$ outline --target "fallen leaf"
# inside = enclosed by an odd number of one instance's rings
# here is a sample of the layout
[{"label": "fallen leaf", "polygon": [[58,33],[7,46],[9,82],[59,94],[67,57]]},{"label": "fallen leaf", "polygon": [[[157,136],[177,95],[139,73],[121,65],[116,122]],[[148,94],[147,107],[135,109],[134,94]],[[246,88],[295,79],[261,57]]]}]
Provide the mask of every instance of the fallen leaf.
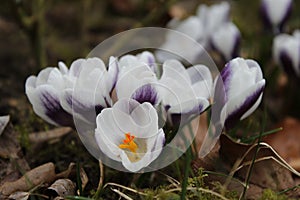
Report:
[{"label": "fallen leaf", "polygon": [[89,180],[87,175],[84,169],[82,168],[80,168],[80,172],[81,186],[83,191],[86,186]]},{"label": "fallen leaf", "polygon": [[73,169],[75,164],[71,163],[68,168],[68,169],[58,174],[55,173],[55,168],[54,164],[50,162],[37,167],[25,173],[22,177],[15,181],[9,182],[5,182],[1,185],[0,186],[0,195],[8,196],[13,193],[17,191],[22,191],[26,192],[35,187],[42,184],[49,184],[53,182],[55,180],[59,178],[67,178],[71,173]]},{"label": "fallen leaf", "polygon": [[[278,192],[293,187],[297,184],[293,176],[300,177],[300,174],[288,164],[285,160],[281,158],[271,146],[266,143],[263,143],[250,145],[238,143],[223,134],[220,139],[220,147],[218,153],[211,153],[203,159],[197,159],[193,164],[193,169],[197,171],[199,167],[205,167],[210,166],[208,170],[221,173],[222,174],[227,174],[225,179],[215,175],[209,175],[210,178],[208,182],[214,181],[219,181],[224,184],[229,189],[233,189],[240,193],[243,191],[244,187],[243,183],[247,178],[249,167],[251,164],[257,149],[258,149],[250,178],[249,187],[246,194],[246,199],[256,199],[261,196],[264,189],[268,188]],[[300,197],[300,191],[293,190],[287,193],[290,197]],[[239,180],[239,184],[235,184],[238,182],[233,180],[235,179]]]},{"label": "fallen leaf", "polygon": [[73,130],[69,127],[62,127],[60,128],[56,128],[48,131],[44,131],[32,133],[29,134],[29,140],[34,143],[40,143],[55,139],[61,138],[63,136],[71,132]]},{"label": "fallen leaf", "polygon": [[12,124],[8,123],[6,118],[4,120],[6,128],[5,128],[0,136],[0,178],[1,176],[0,187],[4,183],[8,181],[14,181],[18,179],[22,174],[25,171],[31,170],[26,160],[23,155],[21,147],[18,141],[19,135],[19,133],[14,130]]},{"label": "fallen leaf", "polygon": [[29,192],[18,192],[20,191],[16,192],[12,194],[8,197],[9,199],[18,200],[27,200],[29,198],[30,194]]},{"label": "fallen leaf", "polygon": [[280,123],[275,126],[276,127],[281,127],[284,129],[283,130],[277,133],[267,136],[264,141],[271,145],[278,153],[281,157],[285,160],[294,168],[299,171],[300,171],[300,138],[300,120],[295,119],[290,117],[287,117]]},{"label": "fallen leaf", "polygon": [[28,191],[34,187],[43,183],[49,183],[55,180],[56,176],[55,171],[55,167],[53,163],[47,163],[45,164],[37,167],[27,172],[19,179],[15,181],[11,182],[7,182],[0,186],[0,193],[7,196],[17,191]]},{"label": "fallen leaf", "polygon": [[69,179],[57,179],[49,188],[48,186],[48,190],[50,190],[54,191],[56,195],[55,196],[65,197],[68,196],[75,195],[75,184]]},{"label": "fallen leaf", "polygon": [[2,133],[6,127],[10,119],[11,118],[7,115],[8,116],[0,116],[0,137]]}]

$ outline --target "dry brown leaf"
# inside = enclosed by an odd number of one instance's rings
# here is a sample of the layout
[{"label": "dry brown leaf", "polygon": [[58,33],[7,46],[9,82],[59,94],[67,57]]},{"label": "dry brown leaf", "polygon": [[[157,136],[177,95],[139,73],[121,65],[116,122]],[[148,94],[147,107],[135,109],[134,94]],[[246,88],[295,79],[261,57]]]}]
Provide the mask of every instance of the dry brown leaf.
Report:
[{"label": "dry brown leaf", "polygon": [[49,188],[48,186],[48,190],[51,190],[55,192],[56,194],[55,196],[65,197],[68,196],[75,195],[75,184],[69,179],[57,179]]},{"label": "dry brown leaf", "polygon": [[27,200],[29,198],[30,194],[29,192],[18,192],[20,191],[16,192],[12,194],[8,197],[9,199],[18,200]]},{"label": "dry brown leaf", "polygon": [[300,171],[300,138],[300,120],[295,119],[290,117],[287,117],[280,123],[275,126],[276,128],[281,127],[284,129],[283,130],[275,134],[269,135],[269,136],[265,138],[265,141],[273,147],[284,160],[285,160],[293,167],[297,170]]},{"label": "dry brown leaf", "polygon": [[43,183],[49,183],[55,180],[56,176],[55,171],[55,167],[53,163],[47,163],[45,164],[37,167],[31,170],[19,179],[15,181],[11,182],[7,182],[0,186],[0,193],[7,196],[17,191],[28,191],[34,187]]},{"label": "dry brown leaf", "polygon": [[87,184],[89,180],[87,175],[84,169],[82,168],[80,168],[80,175],[82,186],[81,185],[82,189],[83,191],[84,189]]},{"label": "dry brown leaf", "polygon": [[[276,191],[280,191],[291,188],[297,184],[293,176],[294,175],[300,177],[300,174],[276,153],[271,146],[265,143],[260,143],[257,155],[250,178],[250,184],[246,194],[247,199],[257,199],[262,193],[263,189],[268,188]],[[257,148],[257,144],[249,145],[238,143],[232,140],[223,134],[220,139],[220,146],[219,153],[212,153],[203,159],[198,159],[193,165],[194,171],[200,167],[210,166],[209,170],[230,174],[234,177],[238,178],[242,182],[244,182],[247,176],[248,171]],[[237,184],[232,180],[228,179],[229,181],[227,187],[241,193],[244,187],[242,184]],[[293,197],[300,197],[300,191],[292,191],[287,194]],[[219,177],[209,175],[210,179],[214,179],[223,183],[227,182]]]},{"label": "dry brown leaf", "polygon": [[2,133],[6,127],[10,119],[11,118],[7,115],[8,116],[0,116],[0,137]]},{"label": "dry brown leaf", "polygon": [[61,138],[63,136],[71,132],[73,130],[69,127],[62,127],[60,128],[56,128],[48,131],[44,131],[32,133],[29,134],[29,140],[34,143],[40,143],[55,139]]},{"label": "dry brown leaf", "polygon": [[49,184],[53,182],[55,180],[59,178],[66,178],[69,176],[73,169],[75,164],[73,163],[70,164],[67,170],[62,172],[58,174],[55,173],[55,168],[54,164],[50,162],[37,167],[25,173],[22,177],[15,181],[9,182],[5,182],[1,185],[0,186],[0,195],[8,196],[13,193],[17,191],[24,191],[24,192],[28,191],[33,188],[42,184]]},{"label": "dry brown leaf", "polygon": [[16,180],[20,177],[22,172],[30,170],[30,168],[22,153],[21,147],[18,141],[19,135],[16,131],[15,132],[12,125],[8,123],[8,124],[0,136],[0,176],[1,178],[0,185],[7,181],[12,181]]}]

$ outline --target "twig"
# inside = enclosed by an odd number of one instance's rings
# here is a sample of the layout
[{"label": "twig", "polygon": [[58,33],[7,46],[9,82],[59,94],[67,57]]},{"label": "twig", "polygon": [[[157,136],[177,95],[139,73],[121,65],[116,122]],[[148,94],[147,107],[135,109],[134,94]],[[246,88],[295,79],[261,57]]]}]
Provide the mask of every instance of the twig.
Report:
[{"label": "twig", "polygon": [[97,190],[101,190],[101,189],[103,185],[104,171],[103,163],[99,160],[99,168],[100,174],[99,181],[98,185]]},{"label": "twig", "polygon": [[126,199],[127,200],[134,200],[128,196],[120,191],[116,189],[111,188],[111,190],[115,192],[121,196],[122,197]]},{"label": "twig", "polygon": [[132,192],[140,195],[147,196],[148,194],[141,192],[138,191],[132,188],[128,187],[115,183],[107,183],[102,187],[105,188],[110,185],[111,186],[116,186]]}]

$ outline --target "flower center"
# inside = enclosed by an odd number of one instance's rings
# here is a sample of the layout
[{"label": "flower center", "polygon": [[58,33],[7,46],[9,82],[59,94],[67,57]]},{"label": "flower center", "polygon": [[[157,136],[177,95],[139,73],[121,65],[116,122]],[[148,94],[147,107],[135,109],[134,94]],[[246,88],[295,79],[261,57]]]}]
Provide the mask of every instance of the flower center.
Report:
[{"label": "flower center", "polygon": [[134,136],[129,133],[125,133],[125,139],[124,139],[122,144],[121,144],[118,146],[122,149],[127,149],[134,153],[136,153],[136,151],[138,147],[136,143],[134,141],[135,136]]}]

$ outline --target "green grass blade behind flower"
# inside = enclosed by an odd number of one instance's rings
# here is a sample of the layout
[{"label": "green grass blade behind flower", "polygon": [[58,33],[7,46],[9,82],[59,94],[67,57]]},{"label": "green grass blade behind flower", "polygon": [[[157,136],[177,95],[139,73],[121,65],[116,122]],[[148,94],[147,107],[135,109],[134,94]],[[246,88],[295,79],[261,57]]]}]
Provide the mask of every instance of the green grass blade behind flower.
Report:
[{"label": "green grass blade behind flower", "polygon": [[[189,144],[189,140],[187,139],[185,144],[189,146],[185,154],[185,162],[184,175],[181,187],[181,200],[185,200],[186,199],[186,195],[188,183],[188,180],[191,169],[191,161],[193,156],[191,144]],[[188,125],[189,132],[192,137],[194,135],[193,130],[190,122]]]},{"label": "green grass blade behind flower", "polygon": [[186,144],[191,146],[189,147],[192,147],[191,152],[191,157],[193,160],[196,156],[197,150],[197,146],[195,140],[196,134],[194,137],[194,133],[193,128],[190,122],[187,126],[188,126],[188,131],[191,138],[190,140],[192,140],[192,143],[190,144]]},{"label": "green grass blade behind flower", "polygon": [[250,179],[253,169],[255,162],[256,159],[260,148],[260,146],[262,135],[264,132],[265,127],[266,123],[266,113],[265,111],[263,116],[262,123],[262,128],[258,137],[257,144],[253,158],[250,167],[249,165],[249,169],[247,173],[245,184],[246,184],[244,188],[243,192],[241,196],[241,199],[245,199],[245,197],[248,187],[250,180]]},{"label": "green grass blade behind flower", "polygon": [[184,175],[181,187],[181,198],[179,199],[184,200],[185,200],[187,189],[189,174],[191,169],[190,165],[191,163],[192,151],[190,146],[186,152],[185,165],[184,171]]},{"label": "green grass blade behind flower", "polygon": [[290,191],[300,188],[300,184],[297,185],[290,188],[288,188],[277,193],[277,195],[281,195]]},{"label": "green grass blade behind flower", "polygon": [[[265,136],[273,134],[283,130],[283,128],[281,127],[279,128],[278,128],[265,132],[261,134],[261,137],[265,137]],[[252,136],[248,138],[242,139],[241,142],[246,143],[250,143],[254,141],[260,137],[259,135],[254,135],[256,136]]]}]

